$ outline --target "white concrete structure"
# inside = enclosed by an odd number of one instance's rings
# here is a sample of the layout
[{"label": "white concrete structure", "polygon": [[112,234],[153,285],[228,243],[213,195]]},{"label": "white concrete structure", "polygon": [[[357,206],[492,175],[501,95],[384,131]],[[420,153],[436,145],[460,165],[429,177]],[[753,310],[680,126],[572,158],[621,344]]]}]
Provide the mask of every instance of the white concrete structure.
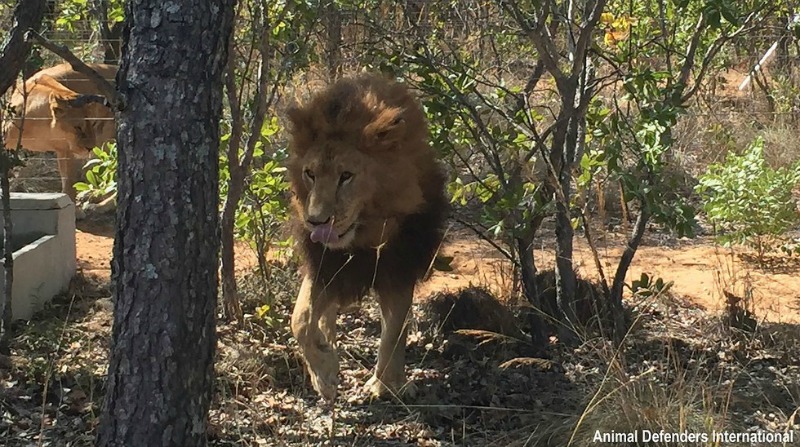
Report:
[{"label": "white concrete structure", "polygon": [[[12,318],[27,320],[55,295],[66,290],[76,271],[75,218],[75,206],[66,194],[59,193],[11,193],[11,202],[12,236],[14,243],[14,273],[12,291]],[[4,272],[0,270],[0,297],[4,288]],[[0,229],[4,224],[1,202],[0,204]],[[0,269],[4,267],[0,254]]]}]

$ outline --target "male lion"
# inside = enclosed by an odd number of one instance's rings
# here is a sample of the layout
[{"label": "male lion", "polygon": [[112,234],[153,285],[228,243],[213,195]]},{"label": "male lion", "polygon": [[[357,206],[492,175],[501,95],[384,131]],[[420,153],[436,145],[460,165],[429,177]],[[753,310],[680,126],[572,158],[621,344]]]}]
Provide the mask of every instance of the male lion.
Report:
[{"label": "male lion", "polygon": [[338,380],[338,358],[335,348],[337,310],[355,303],[371,289],[376,292],[381,310],[382,326],[376,369],[366,388],[374,397],[397,391],[405,384],[405,363],[406,321],[416,282],[424,277],[441,243],[449,203],[444,192],[445,175],[428,143],[428,131],[422,109],[404,86],[375,75],[363,75],[352,79],[341,80],[315,96],[305,105],[290,108],[287,114],[292,125],[288,172],[294,195],[296,237],[303,260],[303,280],[292,317],[292,331],[299,344],[315,390],[327,399],[334,399]]},{"label": "male lion", "polygon": [[[60,64],[39,71],[25,81],[25,89],[18,85],[11,98],[12,119],[5,123],[2,131],[6,149],[15,149],[19,142],[24,149],[40,152],[54,151],[58,157],[58,167],[62,180],[62,191],[74,201],[77,195],[73,185],[81,177],[81,167],[92,154],[91,149],[115,138],[114,114],[97,86],[84,75],[72,69],[69,64]],[[99,74],[113,82],[117,71],[117,66],[102,64],[88,64]]]}]

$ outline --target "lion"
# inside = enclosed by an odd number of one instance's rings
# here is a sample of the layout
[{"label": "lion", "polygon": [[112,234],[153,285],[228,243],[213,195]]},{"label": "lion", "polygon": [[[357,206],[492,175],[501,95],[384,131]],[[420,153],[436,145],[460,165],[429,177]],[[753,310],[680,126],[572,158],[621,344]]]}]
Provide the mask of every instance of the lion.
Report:
[{"label": "lion", "polygon": [[290,127],[288,175],[292,187],[295,236],[302,259],[302,282],[291,320],[291,329],[297,341],[314,389],[327,400],[335,399],[339,367],[336,349],[336,319],[338,311],[355,304],[371,289],[376,293],[381,313],[381,337],[374,374],[365,385],[366,391],[376,397],[413,390],[413,383],[405,388],[405,364],[406,322],[416,283],[426,275],[442,242],[449,205],[445,192],[446,175],[428,141],[428,129],[421,107],[405,86],[378,75],[361,75],[340,80],[317,94],[304,105],[294,105],[287,110]]},{"label": "lion", "polygon": [[[84,75],[76,71],[68,64],[60,64],[37,72],[25,81],[25,88],[18,86],[11,97],[10,104],[13,117],[3,125],[3,138],[6,149],[16,149],[19,142],[22,148],[36,152],[54,151],[57,155],[58,167],[62,182],[62,191],[75,201],[77,195],[73,184],[80,179],[82,163],[91,156],[93,148],[115,138],[114,114],[105,97],[101,95],[99,88]],[[102,76],[113,81],[117,71],[117,66],[102,64],[88,64]]]}]

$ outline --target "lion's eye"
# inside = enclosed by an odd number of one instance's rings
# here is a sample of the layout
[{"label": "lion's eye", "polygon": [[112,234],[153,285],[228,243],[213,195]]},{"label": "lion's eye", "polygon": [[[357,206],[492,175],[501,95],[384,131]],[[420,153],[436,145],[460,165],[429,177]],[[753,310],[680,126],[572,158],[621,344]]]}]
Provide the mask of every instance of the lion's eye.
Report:
[{"label": "lion's eye", "polygon": [[352,179],[353,175],[353,173],[346,171],[342,173],[340,177],[340,184],[343,184],[347,182]]},{"label": "lion's eye", "polygon": [[315,178],[313,173],[308,169],[306,169],[305,171],[304,169],[304,174],[309,180],[313,181]]}]

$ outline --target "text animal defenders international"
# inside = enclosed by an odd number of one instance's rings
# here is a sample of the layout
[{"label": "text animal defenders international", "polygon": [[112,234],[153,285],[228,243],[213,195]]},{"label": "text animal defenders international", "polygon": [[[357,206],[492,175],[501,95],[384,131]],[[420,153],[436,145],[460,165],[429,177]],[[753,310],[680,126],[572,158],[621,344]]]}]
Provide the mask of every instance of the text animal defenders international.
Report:
[{"label": "text animal defenders international", "polygon": [[598,443],[637,443],[641,442],[648,443],[695,443],[699,442],[731,443],[753,443],[757,444],[768,443],[793,443],[796,435],[792,429],[785,432],[764,432],[764,431],[749,433],[725,432],[690,432],[686,431],[678,432],[643,430],[637,430],[630,432],[617,432],[613,431],[605,432],[598,430],[594,433],[593,442]]}]

